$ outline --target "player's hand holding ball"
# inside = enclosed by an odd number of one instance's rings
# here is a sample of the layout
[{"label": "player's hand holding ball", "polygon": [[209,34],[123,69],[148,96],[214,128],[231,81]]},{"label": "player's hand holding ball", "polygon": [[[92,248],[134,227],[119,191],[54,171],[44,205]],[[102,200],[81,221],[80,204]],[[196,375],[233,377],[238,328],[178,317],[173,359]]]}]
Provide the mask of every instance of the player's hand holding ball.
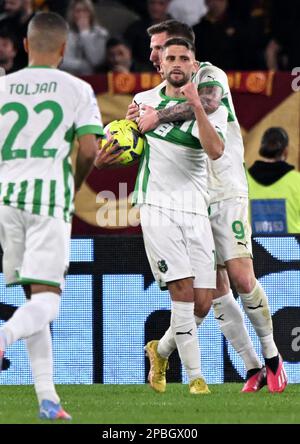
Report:
[{"label": "player's hand holding ball", "polygon": [[115,120],[109,123],[104,129],[105,139],[107,142],[100,151],[96,160],[96,166],[102,168],[118,164],[124,166],[133,164],[137,160],[139,159],[142,154],[144,146],[144,139],[138,128],[137,124],[131,120],[122,119],[120,120]]},{"label": "player's hand holding ball", "polygon": [[118,143],[114,143],[114,138],[110,137],[109,139],[104,138],[99,140],[99,150],[96,157],[94,164],[97,169],[101,169],[111,167],[109,166],[120,164],[120,157],[123,152]]}]

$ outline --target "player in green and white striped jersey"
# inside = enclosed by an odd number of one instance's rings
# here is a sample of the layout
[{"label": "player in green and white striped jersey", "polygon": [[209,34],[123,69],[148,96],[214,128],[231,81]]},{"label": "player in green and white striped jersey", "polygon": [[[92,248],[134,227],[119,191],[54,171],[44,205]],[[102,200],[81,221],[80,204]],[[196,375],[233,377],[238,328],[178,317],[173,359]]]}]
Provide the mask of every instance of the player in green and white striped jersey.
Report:
[{"label": "player in green and white striped jersey", "polygon": [[70,156],[75,136],[80,137],[89,134],[102,135],[102,124],[95,96],[89,84],[64,72],[48,66],[38,66],[34,65],[5,77],[5,90],[0,97],[0,148],[0,204],[24,210],[36,215],[51,216],[70,222],[73,209],[74,185]]},{"label": "player in green and white striped jersey", "polygon": [[103,133],[100,114],[91,87],[84,82],[56,69],[62,59],[66,42],[68,27],[63,18],[53,13],[39,13],[29,23],[26,45],[29,55],[29,67],[5,77],[5,88],[0,97],[0,241],[3,251],[3,270],[7,284],[21,284],[29,301],[19,308],[8,322],[0,328],[0,370],[5,348],[20,339],[25,337],[30,360],[40,411],[40,417],[46,419],[72,419],[62,408],[53,383],[53,372],[50,324],[58,315],[61,291],[69,260],[70,223],[73,205],[74,185],[70,156],[74,137],[78,136],[79,144],[75,178],[75,190],[79,188],[92,166],[97,152],[97,136]]},{"label": "player in green and white striped jersey", "polygon": [[[207,155],[200,143],[198,125],[196,119],[183,122],[179,122],[175,124],[162,124],[154,130],[146,133],[143,159],[141,160],[134,193],[134,203],[140,204],[145,203],[175,210],[190,212],[207,216],[208,199],[207,184]],[[186,97],[168,97],[165,92],[166,87],[162,86],[136,95],[134,101],[143,105],[151,104],[155,109],[164,109],[186,101]],[[227,110],[220,108],[213,116],[208,118],[220,136],[224,140],[223,132],[226,133],[227,115]]]},{"label": "player in green and white striped jersey", "polygon": [[[219,160],[209,162],[209,186],[211,209],[210,219],[216,245],[218,265],[218,289],[214,296],[213,307],[222,332],[242,358],[247,370],[247,379],[243,391],[259,391],[266,383],[266,373],[268,386],[271,392],[280,392],[285,389],[287,382],[283,364],[274,341],[271,316],[267,298],[263,288],[256,279],[253,268],[251,248],[251,232],[248,221],[248,192],[244,164],[244,147],[239,125],[234,109],[226,74],[218,68],[208,63],[201,63],[194,80],[198,87],[202,104],[208,114],[216,112],[219,106],[225,106],[228,110],[228,126],[224,154]],[[194,36],[193,31],[184,24],[170,20],[150,27],[147,31],[151,37],[151,60],[155,66],[159,68],[161,47],[169,36],[188,34],[193,42]],[[194,111],[186,104],[177,105],[172,108],[159,110],[143,109],[144,114],[139,120],[139,126],[142,131],[153,130],[159,124],[191,119]],[[231,291],[227,273],[237,289],[246,312],[260,340],[266,365],[266,370],[256,353],[244,324],[242,312]],[[168,357],[175,345],[169,330],[159,343],[162,355]],[[132,105],[126,118],[134,118],[138,110]]]},{"label": "player in green and white striped jersey", "polygon": [[[183,38],[174,38],[165,43],[162,66],[166,79],[166,84],[152,90],[136,95],[135,101],[143,105],[148,104],[158,109],[170,106],[175,103],[182,102],[196,95],[194,103],[195,119],[184,123],[162,125],[145,134],[146,144],[137,179],[134,200],[140,207],[141,223],[146,251],[153,274],[160,286],[168,288],[172,301],[171,327],[181,360],[186,369],[190,384],[190,394],[202,394],[210,393],[201,373],[200,356],[196,324],[194,316],[194,302],[202,300],[203,311],[209,312],[212,294],[211,289],[215,288],[214,245],[207,210],[207,156],[215,160],[222,155],[227,123],[227,108],[222,108],[210,118],[207,117],[199,100],[195,86],[191,82],[192,73],[197,69],[193,45]],[[150,384],[158,391],[164,391],[164,386],[153,380],[150,373]],[[153,343],[146,346],[147,353],[151,357]]]}]

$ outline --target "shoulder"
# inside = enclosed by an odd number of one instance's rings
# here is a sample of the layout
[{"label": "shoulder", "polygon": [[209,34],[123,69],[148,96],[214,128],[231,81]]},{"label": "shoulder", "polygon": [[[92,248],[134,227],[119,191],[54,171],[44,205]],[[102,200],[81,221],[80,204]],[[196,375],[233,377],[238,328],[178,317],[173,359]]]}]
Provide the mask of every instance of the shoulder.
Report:
[{"label": "shoulder", "polygon": [[294,168],[293,170],[289,171],[286,176],[288,177],[292,180],[296,181],[300,183],[300,172],[295,170]]},{"label": "shoulder", "polygon": [[95,96],[93,89],[89,83],[71,74],[61,70],[56,70],[57,72],[55,78],[52,80],[57,80],[61,88],[69,98],[73,98],[77,103],[89,101],[91,99]]},{"label": "shoulder", "polygon": [[202,62],[204,63],[200,63],[199,70],[198,69],[199,79],[202,81],[206,79],[207,78],[212,77],[212,79],[222,78],[227,80],[227,76],[225,72],[223,70],[216,66],[208,62]]},{"label": "shoulder", "polygon": [[1,79],[5,80],[7,82],[14,80],[21,79],[19,80],[24,80],[24,78],[27,74],[29,72],[27,68],[22,68],[24,69],[19,70],[1,77]]},{"label": "shoulder", "polygon": [[226,73],[220,68],[208,62],[201,62],[199,66],[199,71],[201,75],[205,75],[207,73],[211,73],[215,75],[219,75],[227,77]]},{"label": "shoulder", "polygon": [[144,100],[153,98],[158,96],[161,89],[164,85],[164,83],[162,83],[156,87],[146,91],[139,93],[135,95],[135,99],[137,102],[140,101],[144,101]]},{"label": "shoulder", "polygon": [[92,89],[89,83],[65,71],[59,70],[57,70],[58,75],[61,79],[67,83],[68,83],[76,89],[81,90],[90,90]]},{"label": "shoulder", "polygon": [[107,29],[99,25],[95,25],[93,29],[94,32],[103,37],[108,37],[109,33]]},{"label": "shoulder", "polygon": [[226,73],[221,69],[215,66],[208,62],[200,63],[199,68],[195,76],[194,81],[200,85],[205,86],[206,84],[213,86],[214,84],[222,86],[222,88],[227,90],[228,84],[228,79]]}]

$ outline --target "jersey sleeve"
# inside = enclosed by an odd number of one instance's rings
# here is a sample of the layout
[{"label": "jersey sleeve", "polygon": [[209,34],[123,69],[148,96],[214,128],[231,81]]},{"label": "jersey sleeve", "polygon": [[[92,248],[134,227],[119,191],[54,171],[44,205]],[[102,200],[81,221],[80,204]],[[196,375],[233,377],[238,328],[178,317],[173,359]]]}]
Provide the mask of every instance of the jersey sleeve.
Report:
[{"label": "jersey sleeve", "polygon": [[[227,127],[228,115],[228,111],[226,107],[222,105],[215,111],[215,112],[207,116],[209,121],[215,129],[216,131],[224,142],[226,141]],[[199,138],[199,132],[197,122],[196,120],[193,126],[192,131],[193,136]]]},{"label": "jersey sleeve", "polygon": [[82,88],[80,96],[80,100],[76,111],[75,126],[75,130],[77,137],[80,137],[87,134],[94,134],[100,136],[104,136],[102,120],[100,112],[96,98],[94,93],[90,85],[85,84]]},{"label": "jersey sleeve", "polygon": [[226,73],[220,69],[212,65],[208,65],[203,68],[199,70],[193,78],[193,82],[197,84],[198,89],[208,86],[220,86],[224,96],[229,90],[228,79]]}]

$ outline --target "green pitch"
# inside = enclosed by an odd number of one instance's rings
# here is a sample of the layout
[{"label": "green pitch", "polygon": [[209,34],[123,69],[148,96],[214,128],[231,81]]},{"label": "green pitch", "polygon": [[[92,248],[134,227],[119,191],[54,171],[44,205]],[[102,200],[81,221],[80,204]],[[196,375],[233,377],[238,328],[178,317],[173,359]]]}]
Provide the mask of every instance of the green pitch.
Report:
[{"label": "green pitch", "polygon": [[[187,386],[179,384],[168,384],[166,393],[158,394],[152,391],[148,385],[65,385],[57,386],[64,407],[73,417],[72,424],[173,424],[238,423],[300,423],[300,384],[290,384],[283,394],[270,394],[265,387],[261,392],[254,394],[240,394],[241,384],[227,384],[220,385],[210,385],[211,395],[194,396],[189,394]],[[0,391],[0,424],[30,424],[48,422],[37,419],[37,406],[33,388],[29,386],[1,386]]]}]

